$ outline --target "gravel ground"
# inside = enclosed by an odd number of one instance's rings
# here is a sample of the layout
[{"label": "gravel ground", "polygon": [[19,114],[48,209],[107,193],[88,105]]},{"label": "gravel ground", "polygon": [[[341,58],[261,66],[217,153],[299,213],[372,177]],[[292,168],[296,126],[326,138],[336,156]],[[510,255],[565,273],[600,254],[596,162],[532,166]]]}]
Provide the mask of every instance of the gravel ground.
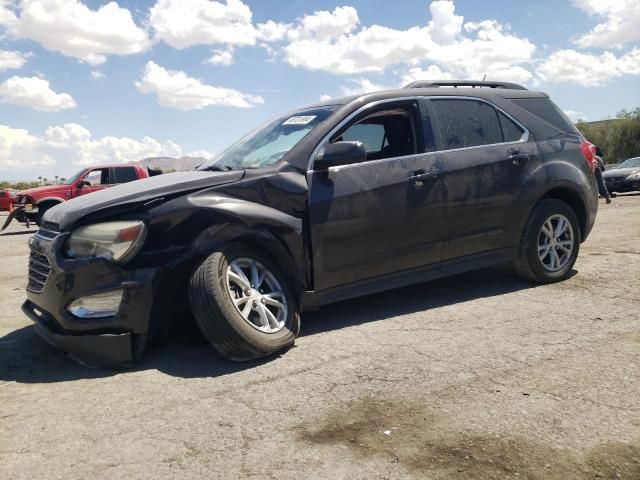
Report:
[{"label": "gravel ground", "polygon": [[85,369],[41,341],[19,309],[25,293],[28,231],[15,224],[0,240],[0,479],[65,478],[205,478],[352,479],[417,478],[640,479],[640,196],[631,195],[617,198],[612,205],[601,204],[595,231],[581,250],[574,277],[557,285],[537,286],[519,281],[508,268],[493,268],[337,304],[303,316],[303,333],[292,350],[266,361],[235,365],[219,359],[199,338],[182,334],[152,351],[132,370],[120,372]]}]

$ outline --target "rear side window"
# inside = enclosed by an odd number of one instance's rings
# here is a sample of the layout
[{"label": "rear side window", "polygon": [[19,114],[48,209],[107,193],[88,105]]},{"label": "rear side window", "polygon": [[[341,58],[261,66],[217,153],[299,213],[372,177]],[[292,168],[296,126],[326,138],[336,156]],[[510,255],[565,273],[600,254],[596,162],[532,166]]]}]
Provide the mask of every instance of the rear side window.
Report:
[{"label": "rear side window", "polygon": [[113,170],[115,170],[115,183],[119,184],[120,183],[125,183],[137,180],[138,178],[134,167],[117,167]]},{"label": "rear side window", "polygon": [[440,99],[432,99],[435,120],[440,134],[441,148],[446,150],[494,144],[503,142],[502,128],[496,110],[485,102],[473,100]]},{"label": "rear side window", "polygon": [[6,196],[5,192],[0,192],[0,198],[4,198]]},{"label": "rear side window", "polygon": [[559,130],[566,133],[578,133],[573,124],[569,121],[566,118],[550,99],[542,97],[540,98],[523,98],[511,99],[511,102],[524,109],[555,127]]}]

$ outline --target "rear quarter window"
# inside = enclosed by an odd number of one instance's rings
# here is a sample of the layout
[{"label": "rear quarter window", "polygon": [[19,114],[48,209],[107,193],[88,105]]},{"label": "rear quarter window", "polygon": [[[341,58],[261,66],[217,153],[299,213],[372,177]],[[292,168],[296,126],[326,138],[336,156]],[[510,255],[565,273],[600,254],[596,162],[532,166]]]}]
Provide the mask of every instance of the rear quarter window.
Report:
[{"label": "rear quarter window", "polygon": [[575,127],[565,116],[560,110],[549,98],[543,97],[537,98],[522,98],[510,99],[511,102],[548,123],[557,129],[564,133],[579,134]]}]

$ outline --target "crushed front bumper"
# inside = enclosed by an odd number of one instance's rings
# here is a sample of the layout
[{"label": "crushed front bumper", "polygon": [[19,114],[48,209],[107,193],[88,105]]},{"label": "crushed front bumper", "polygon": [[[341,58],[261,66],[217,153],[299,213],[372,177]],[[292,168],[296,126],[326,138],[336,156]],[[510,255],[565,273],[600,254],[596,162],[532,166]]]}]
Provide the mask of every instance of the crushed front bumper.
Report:
[{"label": "crushed front bumper", "polygon": [[[141,353],[145,342],[140,340],[145,338],[149,328],[155,279],[159,268],[126,269],[104,259],[67,259],[60,253],[68,234],[41,230],[29,239],[31,249],[29,265],[29,282],[27,288],[27,298],[22,307],[24,312],[35,324],[36,331],[49,343],[70,354],[82,364],[99,367],[121,367],[130,365]],[[122,299],[115,315],[101,318],[81,318],[74,315],[68,310],[69,305],[78,299],[114,290],[122,290]]]},{"label": "crushed front bumper", "polygon": [[62,332],[53,318],[49,313],[42,311],[32,302],[28,300],[22,306],[23,311],[35,324],[35,330],[45,341],[57,348],[69,353],[81,364],[98,367],[126,367],[132,364],[134,358],[133,333],[107,334],[83,334],[77,335]]}]

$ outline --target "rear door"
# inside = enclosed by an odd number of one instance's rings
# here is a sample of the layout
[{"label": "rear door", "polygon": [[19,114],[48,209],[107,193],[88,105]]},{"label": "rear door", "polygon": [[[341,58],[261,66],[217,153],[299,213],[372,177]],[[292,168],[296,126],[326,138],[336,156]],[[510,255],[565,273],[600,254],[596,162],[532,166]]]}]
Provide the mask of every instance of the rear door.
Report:
[{"label": "rear door", "polygon": [[445,206],[443,220],[447,232],[441,259],[446,260],[510,246],[511,239],[506,235],[508,218],[513,204],[514,190],[521,180],[526,171],[528,163],[538,150],[534,142],[528,142],[526,129],[493,105],[481,99],[455,97],[443,98],[432,98],[430,102],[436,126],[436,140],[440,163],[439,179],[442,185]]},{"label": "rear door", "polygon": [[430,125],[426,130],[423,114],[429,119],[413,99],[386,103],[365,109],[332,136],[329,141],[362,141],[367,147],[367,161],[357,164],[333,167],[326,171],[312,171],[308,172],[310,225],[314,272],[314,289],[317,291],[437,262],[440,257],[440,240],[438,230],[442,215],[441,191],[434,187],[427,174],[437,169],[434,140]]},{"label": "rear door", "polygon": [[122,166],[120,167],[113,167],[111,170],[111,174],[113,179],[112,183],[115,184],[127,183],[133,181],[135,181],[139,179],[138,173],[135,166]]}]

